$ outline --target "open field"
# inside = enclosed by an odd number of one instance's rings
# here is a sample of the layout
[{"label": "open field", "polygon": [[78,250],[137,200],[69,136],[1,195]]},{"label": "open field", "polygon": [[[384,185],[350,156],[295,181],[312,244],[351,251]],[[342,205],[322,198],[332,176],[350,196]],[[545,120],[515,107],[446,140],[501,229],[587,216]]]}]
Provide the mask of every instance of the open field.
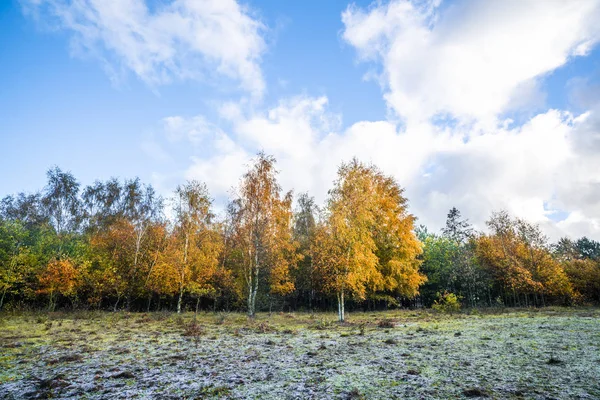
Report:
[{"label": "open field", "polygon": [[443,316],[424,311],[402,311],[371,313],[351,313],[346,324],[335,323],[335,314],[261,314],[253,321],[240,314],[199,314],[197,325],[192,325],[193,314],[142,313],[71,313],[3,315],[0,321],[0,399],[35,398],[255,398],[268,399],[301,398],[503,398],[571,399],[600,398],[600,309],[547,309],[498,313]]}]

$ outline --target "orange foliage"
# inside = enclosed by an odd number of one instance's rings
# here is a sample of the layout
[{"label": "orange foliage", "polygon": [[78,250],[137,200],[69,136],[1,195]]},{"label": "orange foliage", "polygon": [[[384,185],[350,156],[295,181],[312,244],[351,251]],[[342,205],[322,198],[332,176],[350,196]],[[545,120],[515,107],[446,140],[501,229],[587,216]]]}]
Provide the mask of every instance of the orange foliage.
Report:
[{"label": "orange foliage", "polygon": [[45,270],[39,277],[40,288],[38,292],[42,294],[48,294],[50,309],[53,309],[55,304],[55,296],[58,294],[68,297],[75,294],[79,283],[79,272],[74,265],[69,259],[63,259],[59,260],[53,260],[49,262]]}]

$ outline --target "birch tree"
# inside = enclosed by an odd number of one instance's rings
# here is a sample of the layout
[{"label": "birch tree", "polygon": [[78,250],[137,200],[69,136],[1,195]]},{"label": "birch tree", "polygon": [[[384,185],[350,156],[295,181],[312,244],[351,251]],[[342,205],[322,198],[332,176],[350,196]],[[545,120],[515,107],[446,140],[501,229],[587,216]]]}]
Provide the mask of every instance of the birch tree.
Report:
[{"label": "birch tree", "polygon": [[178,294],[177,313],[181,313],[182,300],[185,292],[190,292],[197,297],[196,311],[200,296],[210,294],[212,289],[210,282],[218,265],[221,248],[221,242],[217,231],[212,228],[214,215],[211,210],[212,202],[206,185],[196,181],[191,181],[176,188],[175,206],[176,224],[174,234],[174,243],[177,248],[173,264],[176,268],[176,278]]},{"label": "birch tree", "polygon": [[315,262],[326,282],[327,289],[337,295],[339,321],[345,321],[345,300],[348,293],[358,300],[364,300],[368,294],[383,291],[395,292],[403,296],[412,297],[418,293],[418,287],[427,279],[418,271],[419,263],[417,257],[421,252],[421,246],[414,232],[414,217],[406,212],[407,202],[399,185],[390,177],[386,176],[374,166],[367,166],[354,159],[350,163],[342,164],[338,171],[338,176],[329,195],[326,222],[317,229],[313,249]]},{"label": "birch tree", "polygon": [[138,177],[125,182],[123,188],[121,208],[122,217],[129,222],[132,229],[132,260],[125,274],[128,280],[127,305],[127,309],[130,309],[131,299],[134,294],[144,291],[144,278],[147,274],[149,266],[148,258],[152,259],[151,252],[144,252],[144,242],[147,238],[150,227],[160,219],[163,208],[163,203],[161,198],[157,196],[155,191],[151,185],[142,185]]},{"label": "birch tree", "polygon": [[295,252],[295,245],[292,239],[292,213],[291,206],[292,196],[291,192],[284,195],[278,183],[274,157],[260,152],[243,177],[239,189],[239,197],[233,201],[236,207],[229,207],[233,213],[235,245],[238,249],[239,261],[234,267],[242,280],[246,297],[248,315],[254,317],[256,310],[256,301],[261,281],[270,284],[270,293],[280,295],[289,293],[295,288],[289,274],[290,265],[294,262]]},{"label": "birch tree", "polygon": [[79,184],[73,175],[69,172],[63,172],[59,167],[55,167],[47,171],[48,182],[41,199],[41,203],[45,212],[56,232],[58,239],[57,258],[63,256],[63,247],[65,239],[65,235],[72,233],[77,229],[79,222],[80,202],[78,197],[79,189]]}]

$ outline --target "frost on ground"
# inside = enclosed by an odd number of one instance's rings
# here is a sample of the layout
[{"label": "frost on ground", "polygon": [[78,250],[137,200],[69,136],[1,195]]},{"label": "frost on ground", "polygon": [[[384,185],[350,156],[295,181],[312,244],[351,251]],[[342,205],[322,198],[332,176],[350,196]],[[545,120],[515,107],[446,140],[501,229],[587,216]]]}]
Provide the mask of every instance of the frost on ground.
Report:
[{"label": "frost on ground", "polygon": [[346,324],[336,324],[332,314],[261,314],[253,321],[240,314],[201,314],[194,325],[193,315],[117,313],[93,313],[0,315],[0,399],[67,398],[75,399],[138,398],[335,399],[339,398],[398,399],[451,398],[600,399],[600,309],[547,309],[493,314],[464,314],[448,317],[422,312],[403,311],[380,313],[353,313]]}]

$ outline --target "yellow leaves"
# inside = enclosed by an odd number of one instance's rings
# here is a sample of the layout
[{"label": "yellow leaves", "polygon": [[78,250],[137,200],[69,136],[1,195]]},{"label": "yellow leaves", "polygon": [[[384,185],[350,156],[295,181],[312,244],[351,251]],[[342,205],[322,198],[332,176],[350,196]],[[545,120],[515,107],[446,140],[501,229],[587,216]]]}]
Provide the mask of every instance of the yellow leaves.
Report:
[{"label": "yellow leaves", "polygon": [[592,301],[600,296],[600,265],[598,262],[591,259],[572,259],[566,261],[563,263],[565,272],[569,280],[572,284],[576,291],[575,295],[577,298],[584,299],[588,301]]},{"label": "yellow leaves", "polygon": [[289,266],[285,263],[279,263],[274,265],[271,269],[270,278],[270,292],[274,294],[281,295],[285,295],[291,293],[294,289],[294,284],[291,280],[289,274]]},{"label": "yellow leaves", "polygon": [[388,284],[382,289],[387,290],[395,290],[404,297],[411,298],[417,295],[419,287],[427,281],[427,277],[419,271],[419,264],[410,258],[405,260],[399,259],[393,259],[389,261],[390,272],[388,276],[389,278]]},{"label": "yellow leaves", "polygon": [[492,273],[496,280],[500,282],[506,290],[514,290],[521,293],[545,293],[551,295],[557,295],[570,296],[573,291],[563,268],[557,261],[553,259],[549,249],[544,244],[544,239],[537,226],[531,225],[522,220],[514,220],[505,212],[494,213],[488,224],[493,230],[493,235],[482,235],[476,239],[475,253],[480,263]]},{"label": "yellow leaves", "polygon": [[331,275],[327,286],[329,290],[338,292],[347,290],[359,299],[364,299],[368,291],[391,290],[398,290],[401,295],[412,296],[418,293],[418,288],[426,279],[418,270],[419,262],[416,257],[422,252],[421,245],[414,234],[413,229],[414,217],[406,212],[406,200],[402,195],[402,190],[392,178],[384,175],[375,167],[362,164],[355,159],[341,166],[328,203],[328,217],[324,225],[318,229],[312,246],[317,266],[324,271],[324,275]]},{"label": "yellow leaves", "polygon": [[182,263],[182,252],[172,236],[166,246],[160,254],[157,261],[148,278],[146,285],[147,287],[157,293],[165,295],[173,295],[177,293],[180,287]]},{"label": "yellow leaves", "polygon": [[212,294],[215,289],[211,284],[216,273],[223,244],[219,233],[208,227],[201,231],[195,232],[192,238],[186,242],[182,237],[182,233],[170,236],[164,249],[159,255],[157,262],[150,274],[147,285],[149,289],[161,294],[174,295],[182,291],[200,296]]},{"label": "yellow leaves", "polygon": [[270,285],[270,293],[284,295],[294,290],[294,284],[290,276],[290,267],[298,261],[299,257],[296,251],[298,246],[292,238],[292,196],[291,192],[281,196],[281,189],[277,181],[277,172],[275,168],[275,159],[260,152],[248,171],[244,175],[239,189],[240,197],[230,205],[230,215],[234,242],[233,246],[240,257],[239,262],[234,263],[234,268],[243,287],[243,291],[249,296],[249,308],[252,306],[261,276],[265,276]]},{"label": "yellow leaves", "polygon": [[40,288],[39,293],[48,294],[59,293],[65,296],[69,296],[75,293],[78,285],[79,272],[72,262],[68,259],[63,259],[59,260],[53,260],[49,262],[44,272],[39,277]]}]

